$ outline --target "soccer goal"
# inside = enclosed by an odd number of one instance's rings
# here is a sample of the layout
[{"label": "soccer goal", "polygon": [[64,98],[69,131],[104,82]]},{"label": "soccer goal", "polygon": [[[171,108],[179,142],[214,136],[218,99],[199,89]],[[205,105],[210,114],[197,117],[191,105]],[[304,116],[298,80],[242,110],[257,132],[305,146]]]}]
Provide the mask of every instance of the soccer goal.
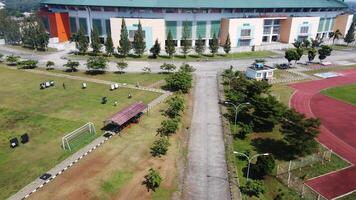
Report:
[{"label": "soccer goal", "polygon": [[86,144],[90,143],[91,141],[95,139],[96,135],[96,132],[94,124],[91,122],[89,122],[81,127],[66,135],[62,138],[62,145],[65,150],[70,150],[70,151],[76,147]]}]

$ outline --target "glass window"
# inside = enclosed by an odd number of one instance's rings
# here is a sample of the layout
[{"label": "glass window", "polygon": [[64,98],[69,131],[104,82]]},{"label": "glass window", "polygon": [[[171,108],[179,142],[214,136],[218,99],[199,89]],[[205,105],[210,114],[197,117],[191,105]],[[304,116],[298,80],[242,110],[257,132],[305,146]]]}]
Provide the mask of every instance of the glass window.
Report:
[{"label": "glass window", "polygon": [[330,28],[331,18],[327,18],[325,21],[324,31],[327,32],[331,29]]},{"label": "glass window", "polygon": [[206,37],[206,21],[198,21],[197,24],[196,36],[198,39],[200,35],[203,39],[204,38]]},{"label": "glass window", "polygon": [[307,34],[309,31],[309,27],[307,26],[302,26],[300,30],[300,33],[303,34]]},{"label": "glass window", "polygon": [[281,20],[278,19],[274,20],[274,25],[280,25],[280,21]]},{"label": "glass window", "polygon": [[171,32],[173,39],[176,39],[177,35],[177,22],[175,21],[166,21],[166,36],[168,36],[169,31]]},{"label": "glass window", "polygon": [[264,20],[264,25],[272,25],[273,20]]},{"label": "glass window", "polygon": [[241,37],[244,37],[251,36],[251,29],[242,29],[241,32]]},{"label": "glass window", "polygon": [[277,7],[276,12],[283,12],[283,8],[278,8]]},{"label": "glass window", "polygon": [[106,21],[105,19],[105,24],[106,28],[105,26],[106,30],[106,34],[108,34],[106,35],[111,34],[111,26],[110,21],[108,18]]},{"label": "glass window", "polygon": [[220,21],[211,21],[211,38],[212,38],[214,34],[218,37],[220,33]]},{"label": "glass window", "polygon": [[70,29],[71,33],[76,33],[77,32],[76,19],[75,17],[70,17]]},{"label": "glass window", "polygon": [[[129,33],[129,40],[132,41],[134,40],[134,36],[137,30],[130,30],[128,31]],[[145,34],[146,36],[144,29],[143,31],[143,39],[145,39]]]},{"label": "glass window", "polygon": [[47,16],[43,17],[42,16],[42,21],[45,28],[48,32],[50,32],[50,28],[49,21]]},{"label": "glass window", "polygon": [[183,36],[183,32],[185,25],[188,29],[187,28],[188,38],[191,38],[192,36],[192,21],[184,21],[182,24],[182,34]]},{"label": "glass window", "polygon": [[115,12],[115,8],[113,7],[104,7],[104,11],[111,12]]},{"label": "glass window", "polygon": [[239,45],[237,46],[245,47],[246,46],[250,46],[251,40],[250,39],[246,40],[240,39],[239,41]]},{"label": "glass window", "polygon": [[87,35],[88,33],[87,19],[85,18],[79,18],[79,25],[80,29],[83,29],[85,34]]},{"label": "glass window", "polygon": [[265,42],[269,42],[269,36],[263,36],[262,41]]},{"label": "glass window", "polygon": [[93,29],[96,29],[98,31],[99,35],[102,35],[103,33],[101,21],[101,19],[93,19],[92,21],[93,25]]},{"label": "glass window", "polygon": [[277,35],[273,35],[275,36],[272,36],[271,40],[274,42],[275,42],[279,41],[279,37]]},{"label": "glass window", "polygon": [[261,77],[262,74],[261,73],[257,73],[256,76],[257,77]]},{"label": "glass window", "polygon": [[280,27],[278,26],[274,26],[273,29],[273,34],[279,34],[280,32]]},{"label": "glass window", "polygon": [[325,18],[321,18],[319,22],[318,31],[319,32],[323,32],[325,22]]},{"label": "glass window", "polygon": [[263,34],[271,34],[272,27],[270,26],[265,26],[264,29]]}]

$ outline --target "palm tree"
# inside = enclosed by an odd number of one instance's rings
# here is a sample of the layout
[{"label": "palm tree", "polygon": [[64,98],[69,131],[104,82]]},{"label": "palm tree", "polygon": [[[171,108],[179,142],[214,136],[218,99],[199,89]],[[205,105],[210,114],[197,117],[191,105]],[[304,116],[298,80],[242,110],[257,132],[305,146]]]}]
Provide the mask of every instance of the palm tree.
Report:
[{"label": "palm tree", "polygon": [[334,33],[333,38],[333,45],[335,42],[335,40],[339,40],[342,35],[342,34],[338,28]]}]

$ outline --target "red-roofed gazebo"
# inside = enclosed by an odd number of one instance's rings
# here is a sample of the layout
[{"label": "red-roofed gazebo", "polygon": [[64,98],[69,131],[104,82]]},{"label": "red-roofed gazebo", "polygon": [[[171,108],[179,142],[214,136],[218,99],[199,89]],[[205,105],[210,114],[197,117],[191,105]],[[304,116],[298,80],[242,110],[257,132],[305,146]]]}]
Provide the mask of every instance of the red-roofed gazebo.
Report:
[{"label": "red-roofed gazebo", "polygon": [[104,121],[105,126],[111,124],[119,126],[121,126],[123,125],[132,119],[140,115],[147,107],[147,105],[141,102],[137,102],[121,110],[117,113],[108,119]]}]

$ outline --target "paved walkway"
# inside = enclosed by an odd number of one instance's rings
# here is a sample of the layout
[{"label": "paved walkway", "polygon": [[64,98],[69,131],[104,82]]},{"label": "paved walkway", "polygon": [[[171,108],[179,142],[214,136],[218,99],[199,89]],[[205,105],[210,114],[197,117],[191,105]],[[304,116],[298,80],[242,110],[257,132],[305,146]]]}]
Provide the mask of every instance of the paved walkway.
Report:
[{"label": "paved walkway", "polygon": [[230,193],[225,156],[225,148],[224,144],[221,117],[218,104],[218,95],[217,74],[213,72],[208,73],[198,73],[196,77],[196,81],[194,99],[194,108],[190,135],[188,147],[188,166],[183,191],[184,199],[195,200],[225,200],[230,199]]},{"label": "paved walkway", "polygon": [[321,119],[322,124],[318,141],[320,142],[339,155],[350,162],[352,166],[348,168],[322,176],[307,181],[306,184],[328,199],[332,199],[356,190],[356,140],[354,136],[355,135],[356,125],[355,119],[356,115],[356,107],[334,99],[321,94],[320,91],[327,88],[354,83],[356,82],[356,70],[352,68],[352,70],[340,71],[343,75],[343,76],[315,81],[304,82],[290,85],[297,90],[291,98],[291,106],[295,108],[298,112],[304,113],[308,117],[317,117]]}]

